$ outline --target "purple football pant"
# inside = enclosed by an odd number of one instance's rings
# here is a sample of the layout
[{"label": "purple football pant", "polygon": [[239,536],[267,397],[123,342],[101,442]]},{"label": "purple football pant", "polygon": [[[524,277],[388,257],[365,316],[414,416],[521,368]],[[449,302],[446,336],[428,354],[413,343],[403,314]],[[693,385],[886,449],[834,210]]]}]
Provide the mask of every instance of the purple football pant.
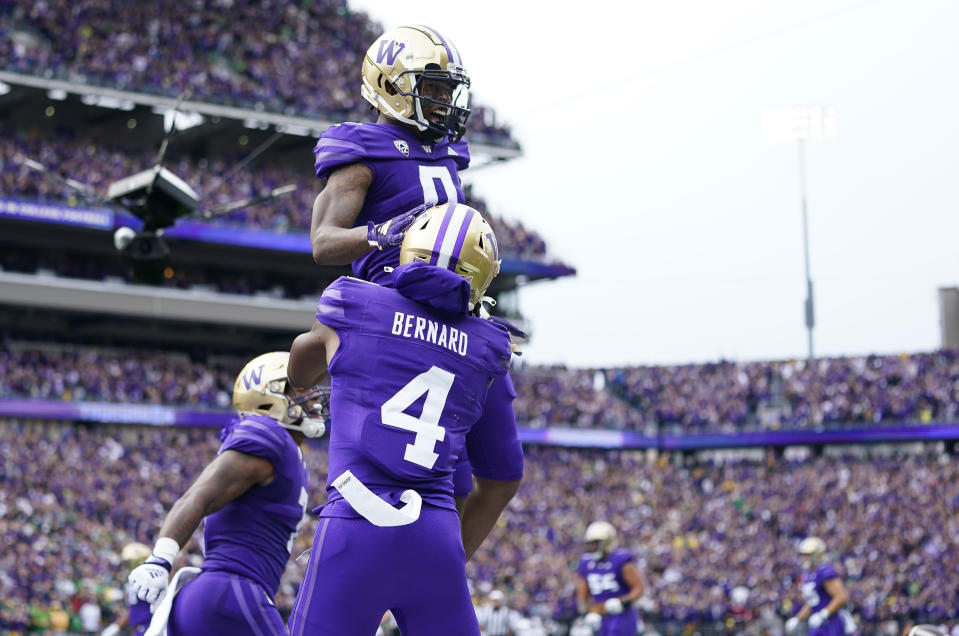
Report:
[{"label": "purple football pant", "polygon": [[814,629],[810,627],[808,634],[810,636],[845,636],[844,624],[841,616],[837,614],[831,617],[819,627]]},{"label": "purple football pant", "polygon": [[599,632],[599,636],[636,636],[638,629],[638,618],[635,608],[628,608],[618,615],[604,615]]},{"label": "purple football pant", "polygon": [[397,527],[376,527],[365,519],[320,518],[308,567],[288,622],[292,636],[372,636],[387,610],[391,611],[402,633],[407,636],[480,636],[478,622],[470,599],[465,572],[465,554],[461,539],[459,520],[455,511],[438,508],[424,503],[419,519],[411,524]]},{"label": "purple football pant", "polygon": [[231,636],[279,636],[287,633],[279,612],[269,599],[264,589],[246,577],[218,571],[204,571],[180,590],[174,599],[166,632],[170,636],[207,636],[213,634],[227,634]]}]

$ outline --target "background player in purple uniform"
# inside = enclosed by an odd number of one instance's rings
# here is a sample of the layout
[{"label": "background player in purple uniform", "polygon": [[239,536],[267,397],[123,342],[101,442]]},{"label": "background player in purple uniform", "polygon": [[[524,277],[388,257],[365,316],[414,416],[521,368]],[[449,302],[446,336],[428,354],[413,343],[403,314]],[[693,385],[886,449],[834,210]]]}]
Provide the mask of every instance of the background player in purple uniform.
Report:
[{"label": "background player in purple uniform", "polygon": [[453,496],[452,473],[469,431],[478,423],[491,382],[504,376],[511,353],[508,333],[502,325],[468,315],[469,307],[477,303],[500,267],[493,231],[479,213],[465,205],[446,204],[425,212],[406,234],[391,288],[341,276],[321,296],[312,330],[295,338],[290,358],[290,377],[296,384],[310,384],[329,370],[331,381],[331,415],[337,421],[330,438],[328,500],[321,510],[310,561],[290,618],[290,634],[320,636],[373,634],[384,612],[390,609],[402,634],[419,636],[478,635],[479,630],[465,575],[466,558]]},{"label": "background player in purple uniform", "polygon": [[[311,242],[315,261],[322,265],[352,264],[354,276],[388,286],[393,282],[386,268],[398,266],[400,242],[407,227],[421,210],[440,203],[463,203],[465,198],[458,172],[469,167],[470,154],[463,135],[469,113],[468,100],[469,77],[456,46],[433,29],[423,26],[403,26],[383,34],[370,46],[363,63],[361,93],[379,114],[376,123],[347,123],[328,128],[315,147],[316,175],[328,182],[315,200],[311,226]],[[458,496],[470,495],[463,505],[463,541],[469,557],[485,539],[496,519],[516,492],[523,473],[523,451],[518,439],[512,401],[516,394],[508,374],[491,386],[479,425],[468,435],[466,447],[470,465],[460,457],[454,479]],[[470,469],[477,485],[472,493]],[[505,449],[502,440],[513,440]],[[496,446],[498,454],[488,452]]]},{"label": "background player in purple uniform", "polygon": [[809,636],[842,636],[855,632],[855,626],[850,615],[842,610],[848,601],[848,594],[837,571],[831,563],[825,562],[826,545],[819,537],[808,537],[800,543],[799,551],[803,559],[804,573],[802,587],[804,604],[796,615],[788,620],[785,627],[787,633],[793,633],[798,627],[799,622],[808,619]]},{"label": "background player in purple uniform", "polygon": [[166,515],[150,559],[132,571],[129,580],[140,599],[156,604],[166,592],[169,572],[180,547],[190,539],[202,519],[206,518],[204,533],[205,554],[201,573],[175,593],[166,628],[170,635],[249,634],[285,634],[285,627],[272,599],[288,560],[296,532],[306,513],[308,476],[300,446],[305,437],[321,437],[325,431],[325,413],[328,390],[319,388],[298,394],[287,381],[287,352],[273,352],[256,357],[243,368],[234,385],[233,404],[240,416],[220,432],[223,443],[216,457]]},{"label": "background player in purple uniform", "polygon": [[[125,591],[126,610],[113,623],[103,630],[102,636],[115,636],[122,633],[129,633],[139,636],[143,634],[150,622],[151,618],[150,604],[138,598],[136,593],[131,584],[127,583]],[[121,559],[124,565],[128,570],[132,570],[147,560],[152,552],[147,545],[137,542],[126,544],[121,551]]]},{"label": "background player in purple uniform", "polygon": [[613,548],[617,530],[609,523],[604,521],[596,521],[589,525],[584,536],[590,551],[583,556],[578,566],[577,597],[580,613],[587,612],[601,617],[599,635],[604,636],[635,636],[641,626],[633,602],[642,596],[645,586],[643,578],[635,564],[633,555],[627,550]]}]

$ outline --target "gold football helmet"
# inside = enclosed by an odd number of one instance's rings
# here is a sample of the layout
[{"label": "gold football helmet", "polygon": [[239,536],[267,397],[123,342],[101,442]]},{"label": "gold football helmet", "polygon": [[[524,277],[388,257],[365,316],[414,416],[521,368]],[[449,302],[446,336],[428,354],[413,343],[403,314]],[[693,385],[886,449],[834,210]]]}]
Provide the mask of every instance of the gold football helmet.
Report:
[{"label": "gold football helmet", "polygon": [[420,25],[406,25],[382,34],[369,48],[363,62],[361,95],[376,109],[394,119],[415,127],[424,141],[435,143],[446,137],[457,142],[466,131],[466,122],[470,113],[468,108],[470,79],[454,44],[431,28]]},{"label": "gold football helmet", "polygon": [[235,381],[233,393],[233,405],[238,413],[269,416],[285,428],[303,433],[306,437],[315,438],[320,437],[325,433],[329,410],[330,387],[316,387],[302,394],[291,395],[293,391],[287,378],[288,352],[272,352],[258,356],[246,364]]},{"label": "gold football helmet", "polygon": [[418,260],[453,271],[465,277],[470,282],[470,295],[469,310],[473,310],[499,271],[501,261],[495,236],[491,227],[478,211],[464,204],[446,203],[429,209],[422,213],[407,230],[400,247],[400,265]]},{"label": "gold football helmet", "polygon": [[584,535],[584,541],[589,544],[592,552],[597,555],[602,555],[608,553],[617,536],[617,532],[615,528],[611,523],[604,521],[593,521],[587,528]]},{"label": "gold football helmet", "polygon": [[121,559],[128,567],[132,568],[144,562],[151,555],[151,549],[145,544],[137,542],[133,542],[124,546],[121,551]]},{"label": "gold football helmet", "polygon": [[813,567],[819,564],[825,556],[827,550],[826,545],[823,540],[818,537],[810,536],[801,541],[799,547],[799,552],[802,556],[807,567]]}]

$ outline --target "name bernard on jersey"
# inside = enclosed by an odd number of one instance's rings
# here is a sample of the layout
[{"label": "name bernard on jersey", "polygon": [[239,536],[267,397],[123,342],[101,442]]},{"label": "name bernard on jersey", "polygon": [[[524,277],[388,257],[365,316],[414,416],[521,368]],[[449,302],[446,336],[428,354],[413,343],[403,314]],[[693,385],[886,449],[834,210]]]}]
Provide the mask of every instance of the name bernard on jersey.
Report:
[{"label": "name bernard on jersey", "polygon": [[394,315],[392,327],[392,334],[406,338],[414,338],[446,348],[462,356],[466,356],[468,344],[468,334],[453,327],[417,316],[397,311]]}]

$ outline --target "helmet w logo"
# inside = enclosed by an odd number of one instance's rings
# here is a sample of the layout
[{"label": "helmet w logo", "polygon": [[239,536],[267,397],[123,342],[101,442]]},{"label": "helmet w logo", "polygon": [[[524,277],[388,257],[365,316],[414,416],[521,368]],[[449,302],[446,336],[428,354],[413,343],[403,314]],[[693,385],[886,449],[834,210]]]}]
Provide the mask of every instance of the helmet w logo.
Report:
[{"label": "helmet w logo", "polygon": [[376,59],[376,63],[381,63],[385,60],[388,65],[393,66],[399,54],[405,47],[405,43],[392,40],[381,40]]},{"label": "helmet w logo", "polygon": [[265,365],[261,365],[252,369],[242,377],[246,390],[250,390],[251,388],[260,384],[262,376],[262,372]]}]

